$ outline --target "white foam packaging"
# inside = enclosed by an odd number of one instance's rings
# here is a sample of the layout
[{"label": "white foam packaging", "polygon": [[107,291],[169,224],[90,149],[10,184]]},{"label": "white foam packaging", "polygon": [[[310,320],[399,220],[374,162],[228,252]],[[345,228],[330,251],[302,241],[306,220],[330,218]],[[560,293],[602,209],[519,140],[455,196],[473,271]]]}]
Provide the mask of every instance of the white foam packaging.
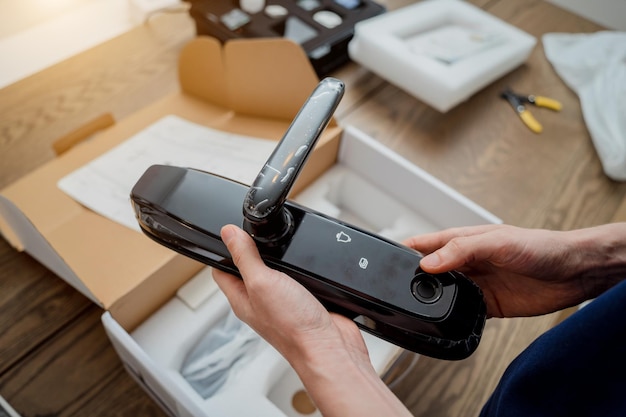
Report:
[{"label": "white foam packaging", "polygon": [[473,5],[461,0],[425,0],[358,23],[348,49],[351,59],[441,112],[446,112],[492,82],[525,62],[536,44],[534,37]]},{"label": "white foam packaging", "polygon": [[[247,357],[241,366],[234,367],[223,386],[211,397],[203,399],[182,376],[179,370],[185,357],[200,338],[217,325],[230,311],[224,295],[216,289],[207,267],[180,288],[177,294],[146,320],[129,333],[106,311],[101,319],[114,347],[128,371],[147,392],[172,416],[214,417],[219,416],[320,416],[320,412],[298,411],[293,395],[303,390],[302,384],[288,363],[269,345],[264,342]],[[501,222],[498,218],[357,129],[347,126],[342,134],[337,162],[295,198],[299,203],[395,240],[400,240],[411,235],[457,226]],[[373,365],[381,375],[389,369],[402,352],[400,348],[364,332]]]}]

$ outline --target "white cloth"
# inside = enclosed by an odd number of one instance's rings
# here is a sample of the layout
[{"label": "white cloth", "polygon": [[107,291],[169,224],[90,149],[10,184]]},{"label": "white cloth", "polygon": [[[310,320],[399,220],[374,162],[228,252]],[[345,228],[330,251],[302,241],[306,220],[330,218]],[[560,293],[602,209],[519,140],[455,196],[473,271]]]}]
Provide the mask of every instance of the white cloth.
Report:
[{"label": "white cloth", "polygon": [[555,33],[545,34],[542,39],[546,56],[559,76],[580,98],[583,116],[606,175],[615,180],[626,181],[626,32],[608,31],[601,31],[590,34],[577,34]]}]

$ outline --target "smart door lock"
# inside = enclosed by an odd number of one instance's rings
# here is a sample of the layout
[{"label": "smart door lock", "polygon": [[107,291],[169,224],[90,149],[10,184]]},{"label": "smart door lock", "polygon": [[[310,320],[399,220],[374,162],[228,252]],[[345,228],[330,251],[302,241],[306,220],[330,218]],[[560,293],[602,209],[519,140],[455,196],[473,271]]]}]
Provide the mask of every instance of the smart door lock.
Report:
[{"label": "smart door lock", "polygon": [[453,360],[468,357],[478,347],[486,317],[486,308],[480,289],[461,273],[455,271],[433,275],[422,271],[419,266],[421,255],[414,250],[290,201],[286,197],[319,136],[327,125],[343,94],[344,86],[340,80],[326,78],[320,83],[306,102],[277,146],[251,187],[220,176],[195,169],[157,165],[150,167],[137,182],[131,193],[131,200],[142,231],[160,244],[213,267],[240,275],[220,237],[220,229],[227,224],[234,224],[244,228],[255,240],[261,256],[268,266],[284,272],[302,284],[329,309],[352,318],[359,327],[379,337],[406,349],[437,358]]}]

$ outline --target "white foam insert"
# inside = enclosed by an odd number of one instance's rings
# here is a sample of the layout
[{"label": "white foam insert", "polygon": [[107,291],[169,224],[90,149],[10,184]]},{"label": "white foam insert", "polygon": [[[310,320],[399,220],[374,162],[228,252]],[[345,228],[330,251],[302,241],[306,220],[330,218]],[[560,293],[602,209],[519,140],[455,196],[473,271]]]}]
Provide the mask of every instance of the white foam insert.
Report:
[{"label": "white foam insert", "polygon": [[[214,396],[207,399],[201,398],[180,374],[179,370],[185,357],[202,336],[223,319],[229,310],[228,304],[223,294],[218,292],[208,298],[195,310],[177,297],[173,298],[130,334],[134,342],[150,359],[147,365],[160,370],[161,378],[144,377],[144,381],[170,409],[178,409],[183,404],[193,403],[198,409],[204,410],[200,415],[212,416],[228,410],[228,414],[264,416],[302,416],[291,406],[291,399],[296,392],[304,389],[298,377],[286,361],[275,349],[262,340],[261,346],[253,351],[233,368],[227,381]],[[397,353],[396,347],[370,335],[364,335],[371,354],[372,362],[381,374]],[[165,393],[173,385],[178,386],[179,398],[173,398]],[[241,398],[241,392],[245,392],[245,402]],[[143,369],[136,372],[143,375]]]},{"label": "white foam insert", "polygon": [[445,112],[468,98],[474,93],[526,61],[537,40],[532,36],[473,5],[460,0],[425,0],[358,23],[355,27],[355,34],[349,45],[348,51],[352,59],[441,112]]},{"label": "white foam insert", "polygon": [[354,171],[342,164],[338,164],[328,171],[314,183],[298,195],[296,201],[310,208],[332,216],[351,224],[381,235],[391,240],[400,241],[416,233],[422,233],[438,230],[435,226],[422,216],[392,197],[388,193],[362,178]]},{"label": "white foam insert", "polygon": [[[161,405],[173,415],[203,417],[244,415],[265,416],[304,416],[293,408],[291,399],[295,393],[303,389],[302,383],[287,362],[266,341],[234,369],[227,381],[214,396],[203,400],[179,373],[183,360],[200,338],[224,318],[230,309],[222,292],[215,292],[206,268],[178,291],[178,295],[164,305],[130,334],[124,331],[108,312],[103,315],[104,326],[115,348],[129,371]],[[337,164],[299,195],[297,201],[319,211],[396,240],[415,234],[453,226],[501,222],[497,218],[361,132],[348,126],[344,132]],[[367,333],[363,333],[374,366],[381,375],[400,352],[399,348]],[[186,298],[190,292],[197,293],[190,299]],[[308,415],[319,416],[318,412]]]}]

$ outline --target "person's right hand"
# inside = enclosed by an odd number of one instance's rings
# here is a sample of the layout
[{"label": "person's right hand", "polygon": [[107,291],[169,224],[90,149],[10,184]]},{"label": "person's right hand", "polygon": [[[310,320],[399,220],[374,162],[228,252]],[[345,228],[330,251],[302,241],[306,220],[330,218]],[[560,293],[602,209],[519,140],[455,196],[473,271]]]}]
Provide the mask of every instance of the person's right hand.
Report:
[{"label": "person's right hand", "polygon": [[564,232],[521,228],[505,225],[491,225],[456,228],[409,238],[404,243],[408,246],[426,255],[419,265],[428,273],[440,273],[452,270],[463,272],[481,288],[486,299],[488,317],[511,317],[541,315],[575,305],[598,295],[624,277],[623,273],[626,268],[626,224],[622,223]]}]

